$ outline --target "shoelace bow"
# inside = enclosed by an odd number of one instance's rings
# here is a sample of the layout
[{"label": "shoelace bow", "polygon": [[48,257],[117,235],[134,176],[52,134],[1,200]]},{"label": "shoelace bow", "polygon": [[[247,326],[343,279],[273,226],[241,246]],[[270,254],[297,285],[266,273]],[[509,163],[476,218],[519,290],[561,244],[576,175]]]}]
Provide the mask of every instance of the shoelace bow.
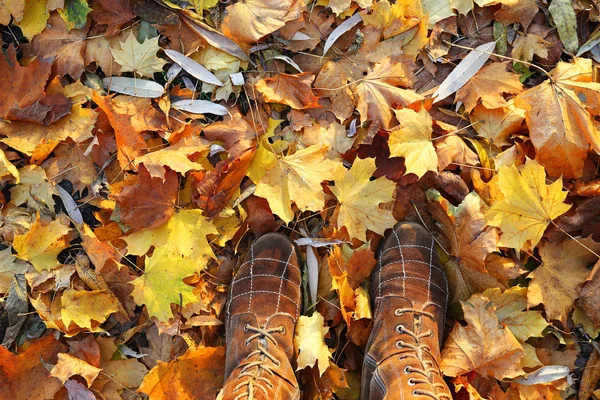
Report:
[{"label": "shoelace bow", "polygon": [[[269,353],[268,349],[259,343],[256,349],[247,355],[246,360],[258,355],[260,356],[259,360],[251,362],[245,365],[238,376],[238,378],[248,378],[236,385],[232,392],[235,392],[245,387],[246,391],[237,395],[234,400],[239,400],[246,396],[248,400],[253,400],[255,391],[260,390],[268,397],[267,389],[261,384],[263,383],[268,387],[272,389],[273,385],[265,376],[261,376],[261,371],[265,371],[272,376],[274,374],[271,366],[265,364],[265,358],[273,362],[275,367],[279,367],[282,363]],[[244,345],[248,346],[250,342],[256,339],[263,340],[270,340],[276,347],[280,347],[272,334],[284,332],[285,328],[282,326],[275,328],[264,329],[246,324],[243,329],[246,331],[256,332],[245,340]]]},{"label": "shoelace bow", "polygon": [[[439,369],[434,366],[432,362],[428,361],[423,358],[424,353],[429,354],[431,360],[435,360],[431,353],[431,348],[426,344],[421,342],[421,339],[434,336],[434,332],[430,329],[422,333],[417,333],[400,324],[395,327],[398,333],[405,334],[409,336],[414,340],[415,344],[408,343],[400,339],[396,343],[396,348],[407,348],[413,350],[415,354],[399,356],[401,360],[410,357],[417,359],[421,365],[421,368],[407,366],[404,370],[405,374],[414,373],[422,376],[424,378],[409,378],[408,385],[424,384],[428,384],[437,389],[444,389],[444,384],[433,382],[433,376],[440,373]],[[395,310],[395,315],[400,316],[406,313],[412,313],[414,317],[414,322],[415,326],[421,326],[421,317],[426,317],[435,320],[434,315],[428,312],[407,308]],[[428,390],[416,389],[411,393],[414,395],[426,396],[435,400],[448,399],[452,399],[449,395],[445,393],[438,394]]]}]

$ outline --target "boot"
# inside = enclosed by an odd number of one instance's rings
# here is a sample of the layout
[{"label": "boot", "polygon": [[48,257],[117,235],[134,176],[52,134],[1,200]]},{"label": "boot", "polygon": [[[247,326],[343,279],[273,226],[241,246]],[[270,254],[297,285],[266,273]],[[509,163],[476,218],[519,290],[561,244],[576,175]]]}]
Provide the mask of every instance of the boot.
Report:
[{"label": "boot", "polygon": [[439,369],[440,355],[447,302],[447,281],[436,252],[433,239],[426,229],[419,224],[405,222],[398,224],[384,240],[380,248],[378,264],[372,274],[371,298],[374,303],[374,325],[366,349],[363,365],[361,398],[365,400],[388,399],[451,400],[451,395]]},{"label": "boot", "polygon": [[229,299],[226,305],[226,355],[225,384],[219,397],[226,400],[266,399],[270,400],[285,399],[300,399],[300,393],[297,380],[291,362],[294,351],[293,339],[296,322],[300,315],[301,291],[300,287],[301,277],[296,251],[290,240],[282,234],[269,233],[255,241],[231,284]]}]

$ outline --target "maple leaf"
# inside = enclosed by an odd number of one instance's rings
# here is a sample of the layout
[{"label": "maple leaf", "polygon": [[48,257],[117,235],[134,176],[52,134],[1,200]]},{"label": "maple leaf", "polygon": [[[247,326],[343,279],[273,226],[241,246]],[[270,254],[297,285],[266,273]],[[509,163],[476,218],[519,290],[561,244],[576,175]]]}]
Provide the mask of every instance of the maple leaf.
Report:
[{"label": "maple leaf", "polygon": [[332,357],[327,346],[324,341],[325,335],[329,332],[329,328],[325,325],[324,317],[316,310],[311,317],[302,315],[298,320],[294,337],[294,343],[295,347],[299,353],[297,360],[297,370],[302,370],[308,366],[312,367],[317,366],[321,377],[329,365],[329,361]]},{"label": "maple leaf", "polygon": [[15,46],[10,46],[4,56],[0,58],[0,74],[4,77],[0,82],[0,90],[3,94],[0,99],[0,118],[12,121],[24,121],[39,124],[49,124],[69,113],[71,105],[64,95],[46,95],[45,90],[46,83],[49,77],[52,60],[40,58],[34,60],[23,68],[17,60]]},{"label": "maple leaf", "polygon": [[586,108],[587,104],[595,105],[600,104],[597,100],[600,96],[600,84],[592,81],[591,63],[578,62],[574,64],[560,63],[552,74],[552,79],[544,82],[522,93],[515,98],[515,105],[526,110],[526,119],[530,132],[530,138],[537,151],[536,158],[546,169],[549,175],[553,177],[578,178],[582,175],[584,163],[591,146],[598,154],[600,150],[600,137]]},{"label": "maple leaf", "polygon": [[68,223],[65,218],[54,220],[48,223],[42,222],[38,212],[35,221],[30,230],[26,234],[14,236],[13,246],[17,253],[17,257],[30,262],[36,269],[41,272],[46,269],[52,269],[60,265],[57,259],[58,254],[68,246],[68,241],[66,237],[70,230]]},{"label": "maple leaf", "polygon": [[386,39],[400,34],[409,30],[421,22],[423,15],[422,10],[418,2],[397,2],[393,4],[386,0],[377,2],[373,5],[371,14],[360,14],[365,25],[372,26],[382,29],[382,36]]},{"label": "maple leaf", "polygon": [[73,193],[79,192],[82,193],[85,188],[89,188],[97,177],[98,173],[93,161],[84,155],[84,150],[71,143],[60,143],[53,151],[54,157],[47,160],[42,164],[47,176],[60,176],[61,180],[66,180],[72,183],[73,187]]},{"label": "maple leaf", "polygon": [[153,228],[159,226],[167,221],[174,212],[174,208],[177,198],[178,180],[176,172],[172,171],[167,172],[164,179],[158,178],[152,178],[146,167],[139,167],[139,180],[135,184],[124,187],[116,197],[119,207],[119,217],[122,222],[128,225],[135,230],[146,228]]},{"label": "maple leaf", "polygon": [[109,315],[118,311],[118,301],[112,294],[100,290],[94,291],[77,290],[67,289],[63,294],[61,300],[62,305],[61,310],[61,317],[63,322],[67,327],[72,323],[81,328],[93,329],[95,323],[101,324],[106,320]]},{"label": "maple leaf", "polygon": [[487,139],[497,146],[503,146],[511,144],[508,140],[510,135],[517,132],[521,129],[522,123],[525,119],[525,110],[514,107],[514,101],[511,99],[507,104],[507,106],[491,110],[487,109],[482,105],[477,105],[470,115],[470,121],[478,135]]},{"label": "maple leaf", "polygon": [[11,189],[11,203],[18,206],[25,204],[30,208],[38,210],[44,205],[53,211],[55,205],[53,195],[59,195],[53,184],[48,179],[44,170],[36,165],[28,165],[19,169],[20,183]]},{"label": "maple leaf", "polygon": [[199,301],[193,291],[194,287],[184,284],[183,279],[194,274],[196,269],[194,260],[180,257],[169,257],[168,247],[164,246],[156,249],[151,257],[146,257],[145,269],[143,274],[130,283],[134,285],[132,296],[138,305],[146,305],[149,316],[155,317],[160,321],[167,321],[173,316],[170,303],[181,304],[184,308],[187,304]]},{"label": "maple leaf", "polygon": [[102,370],[102,369],[96,367],[81,359],[65,353],[60,353],[58,356],[58,360],[56,364],[50,372],[50,375],[59,379],[63,384],[70,378],[75,375],[83,377],[86,381],[89,388],[93,382]]},{"label": "maple leaf", "polygon": [[10,246],[5,249],[0,251],[0,293],[7,293],[11,284],[15,274],[24,274],[29,268],[29,264],[26,262],[19,259],[13,255]]},{"label": "maple leaf", "polygon": [[528,339],[532,337],[542,337],[542,331],[549,325],[542,315],[542,311],[524,311],[528,308],[527,301],[528,288],[516,286],[503,291],[497,288],[485,290],[482,295],[489,298],[494,304],[496,308],[496,314],[500,323],[508,327],[520,343],[524,343]]},{"label": "maple leaf", "polygon": [[302,2],[298,0],[245,0],[247,1],[235,3],[227,7],[227,15],[222,22],[223,33],[232,39],[244,42],[254,42],[284,26],[287,21],[297,19],[300,15],[301,10],[304,6]]},{"label": "maple leaf", "polygon": [[76,143],[80,143],[92,137],[92,130],[97,119],[97,114],[94,110],[83,108],[79,105],[76,105],[71,108],[71,114],[60,119],[52,124],[47,126],[26,122],[14,122],[8,123],[0,122],[0,134],[8,137],[0,139],[5,144],[32,157],[34,161],[42,163],[60,142],[70,138]]},{"label": "maple leaf", "polygon": [[524,36],[519,35],[515,40],[513,44],[513,49],[511,55],[514,58],[528,62],[532,61],[535,55],[543,59],[548,58],[548,50],[552,45],[541,37],[534,34],[522,35]]},{"label": "maple leaf", "polygon": [[349,238],[356,238],[366,243],[366,231],[369,230],[382,235],[385,230],[396,223],[391,211],[381,209],[378,204],[392,201],[395,188],[395,183],[384,177],[371,181],[370,179],[375,171],[375,160],[371,158],[363,159],[356,158],[350,170],[338,169],[334,179],[335,185],[330,188],[339,201],[339,211],[337,222],[339,229],[343,226],[347,227]]},{"label": "maple leaf", "polygon": [[262,79],[255,84],[255,89],[265,97],[264,101],[289,105],[291,108],[299,110],[301,109],[316,108],[320,107],[318,99],[312,92],[311,84],[315,78],[313,74],[307,72],[295,75],[285,74],[279,74],[271,78]]},{"label": "maple leaf", "polygon": [[476,153],[468,147],[464,140],[459,136],[454,134],[450,134],[436,141],[436,152],[438,160],[438,170],[441,171],[445,170],[449,166],[477,165],[479,163],[479,159]]},{"label": "maple leaf", "polygon": [[202,210],[195,210],[182,210],[174,214],[167,223],[160,226],[135,232],[123,238],[128,243],[128,254],[143,255],[153,246],[166,248],[168,256],[172,258],[183,257],[195,261],[197,270],[201,270],[208,258],[216,258],[208,242],[207,235],[218,234],[216,227],[202,215]]},{"label": "maple leaf", "polygon": [[[213,398],[222,386],[225,369],[225,349],[222,345],[218,347],[207,347],[189,348],[185,354],[168,363],[160,361],[145,377],[137,391],[148,394],[151,399],[164,400],[179,398],[191,398],[189,393],[193,393],[193,397],[205,399]],[[170,383],[165,386],[165,382]],[[199,381],[203,384],[198,385]]]},{"label": "maple leaf", "polygon": [[105,112],[112,127],[114,128],[117,148],[117,155],[121,168],[128,168],[132,160],[147,150],[146,143],[140,134],[144,131],[155,131],[166,129],[166,121],[163,113],[151,107],[151,103],[150,99],[125,96],[119,96],[115,97],[107,96],[101,96],[94,91],[93,97],[93,101]]},{"label": "maple leaf", "polygon": [[435,149],[431,140],[432,128],[432,119],[428,112],[423,107],[417,112],[411,109],[404,108],[399,110],[394,110],[397,120],[400,121],[400,125],[391,130],[388,142],[391,156],[401,157],[405,157],[406,173],[413,173],[420,178],[428,171],[432,171],[437,172],[438,158]]},{"label": "maple leaf", "polygon": [[361,118],[361,123],[371,120],[379,129],[390,129],[393,118],[392,108],[400,105],[404,107],[417,101],[424,100],[422,96],[411,90],[399,88],[397,86],[411,87],[413,80],[410,71],[405,63],[394,61],[389,57],[376,64],[360,82],[356,87],[355,91],[358,101],[356,106]]},{"label": "maple leaf", "polygon": [[3,2],[3,7],[0,7],[0,25],[9,25],[11,21],[11,14],[15,21],[16,22],[20,21],[23,18],[25,5],[24,1],[20,0],[8,0]]},{"label": "maple leaf", "polygon": [[[291,155],[279,157],[260,181],[256,183],[255,195],[266,199],[269,203],[270,208],[287,224],[295,217],[290,205],[293,201],[301,211],[314,210],[323,210],[325,195],[322,190],[321,182],[328,180],[333,180],[334,172],[341,164],[323,157],[330,150],[328,145],[315,145],[298,151]],[[287,177],[283,181],[282,177]]]},{"label": "maple leaf", "polygon": [[120,42],[120,49],[110,48],[115,61],[121,66],[121,72],[133,72],[138,75],[152,78],[155,72],[161,72],[163,67],[166,63],[166,61],[157,57],[156,53],[160,50],[158,43],[159,37],[147,38],[140,44],[136,38],[132,30],[124,42]]},{"label": "maple leaf", "polygon": [[474,371],[485,377],[490,376],[498,379],[513,378],[524,373],[519,364],[525,353],[515,337],[508,328],[500,326],[493,305],[487,297],[476,294],[467,301],[461,302],[467,326],[462,326],[457,322],[443,346],[440,368],[445,375],[454,377]]},{"label": "maple leaf", "polygon": [[145,155],[137,157],[134,161],[135,166],[143,163],[152,178],[158,177],[164,181],[166,170],[164,167],[167,166],[172,170],[177,172],[183,175],[190,170],[196,170],[203,169],[202,165],[195,162],[190,161],[188,157],[198,153],[202,153],[208,150],[209,146],[204,140],[197,136],[192,136],[181,140],[175,144],[164,149],[149,153]]},{"label": "maple leaf", "polygon": [[107,36],[113,36],[118,34],[121,26],[136,16],[133,12],[129,0],[98,0],[94,3],[98,6],[89,14],[97,23],[107,25],[107,30],[105,34]]},{"label": "maple leaf", "polygon": [[334,159],[339,158],[341,154],[345,153],[352,148],[355,138],[348,137],[345,127],[337,122],[326,124],[314,124],[311,126],[304,128],[300,140],[304,145],[309,146],[320,144],[327,144],[331,147],[327,155]]},{"label": "maple leaf", "polygon": [[503,94],[517,94],[523,91],[523,86],[519,79],[519,75],[506,71],[507,62],[501,63],[496,62],[486,65],[461,88],[456,93],[455,101],[464,103],[466,111],[469,112],[480,102],[485,108],[492,109],[503,107],[507,105],[507,101],[504,99]]},{"label": "maple leaf", "polygon": [[0,345],[0,393],[4,399],[23,400],[43,400],[51,398],[61,389],[62,385],[58,379],[48,376],[48,371],[44,363],[55,363],[57,354],[65,350],[66,346],[57,341],[53,335],[47,335],[32,342],[29,348],[17,355]]},{"label": "maple leaf", "polygon": [[568,193],[562,190],[562,179],[558,179],[550,185],[546,185],[545,169],[537,161],[528,159],[524,167],[519,171],[516,166],[503,166],[499,168],[497,184],[502,193],[502,198],[494,202],[486,214],[489,225],[499,227],[503,232],[498,247],[510,247],[520,250],[524,248],[532,248],[537,245],[548,225],[557,217],[569,210],[571,206],[563,203]]},{"label": "maple leaf", "polygon": [[543,262],[529,276],[531,280],[527,294],[528,305],[532,307],[543,303],[548,319],[555,319],[564,323],[573,305],[579,294],[582,285],[589,273],[586,267],[591,263],[597,260],[596,256],[581,244],[595,251],[600,251],[600,245],[590,238],[576,240],[569,239],[553,243],[544,243],[539,250]]},{"label": "maple leaf", "polygon": [[24,53],[28,56],[36,55],[39,57],[50,58],[53,60],[52,67],[52,73],[61,76],[69,75],[74,79],[79,79],[85,68],[84,56],[85,52],[87,29],[83,29],[69,30],[62,17],[57,13],[52,13],[48,21],[48,25],[45,30],[41,34],[34,37],[31,45],[24,48]]}]

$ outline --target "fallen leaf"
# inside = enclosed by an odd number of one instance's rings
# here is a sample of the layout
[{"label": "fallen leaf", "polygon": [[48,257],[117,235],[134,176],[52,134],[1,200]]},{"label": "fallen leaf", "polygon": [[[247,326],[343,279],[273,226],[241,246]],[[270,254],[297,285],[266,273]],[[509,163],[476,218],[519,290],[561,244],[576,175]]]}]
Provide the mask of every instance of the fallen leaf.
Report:
[{"label": "fallen leaf", "polygon": [[94,323],[101,324],[105,322],[109,315],[118,311],[118,300],[109,293],[102,291],[94,291],[76,290],[68,289],[63,294],[61,300],[61,316],[63,323],[68,327],[72,322],[80,328],[94,330]]},{"label": "fallen leaf", "polygon": [[35,222],[26,234],[15,236],[13,246],[17,253],[17,257],[30,262],[38,271],[55,268],[61,264],[57,259],[58,254],[68,246],[67,235],[70,231],[69,225],[64,218],[51,221],[48,223],[42,222],[38,212]]},{"label": "fallen leaf", "polygon": [[394,110],[396,118],[400,123],[400,125],[391,130],[388,142],[391,156],[401,157],[405,158],[406,173],[413,173],[420,178],[428,171],[433,171],[437,173],[438,159],[436,152],[431,139],[432,129],[432,119],[428,112],[425,108],[421,108],[418,112],[408,108],[404,108],[399,110]]},{"label": "fallen leaf", "polygon": [[[216,398],[217,393],[222,386],[225,372],[225,347],[199,347],[195,349],[188,349],[184,355],[168,363],[160,361],[146,376],[137,392],[146,393],[153,400],[163,400],[174,399],[189,400],[201,398],[206,399]],[[170,383],[165,386],[165,382]]]},{"label": "fallen leaf", "polygon": [[515,107],[512,99],[505,107],[490,110],[481,105],[476,106],[470,115],[470,120],[475,130],[480,136],[485,138],[497,146],[505,146],[510,144],[509,139],[510,135],[518,132],[522,127],[522,123],[525,119],[525,110]]},{"label": "fallen leaf", "polygon": [[562,178],[547,186],[544,167],[534,160],[528,160],[520,172],[514,165],[509,167],[505,166],[500,167],[498,174],[498,185],[503,195],[502,199],[496,200],[487,212],[486,216],[489,225],[499,227],[502,231],[502,235],[498,244],[499,247],[512,247],[519,251],[523,248],[530,249],[537,245],[547,227],[554,219],[568,211],[571,206],[564,203],[567,193],[562,190]]},{"label": "fallen leaf", "polygon": [[544,243],[540,249],[540,255],[543,263],[535,269],[529,276],[531,280],[527,296],[529,306],[534,306],[543,303],[548,319],[555,319],[564,323],[572,307],[580,292],[581,286],[588,276],[587,266],[598,259],[588,248],[594,251],[600,251],[600,245],[589,237],[575,241],[571,239],[553,243]]},{"label": "fallen leaf", "polygon": [[227,7],[227,15],[223,21],[223,33],[232,39],[247,43],[254,42],[284,26],[287,21],[298,18],[303,4],[298,0],[248,0],[242,3],[235,3]]},{"label": "fallen leaf", "polygon": [[100,24],[107,24],[107,29],[106,36],[113,36],[119,33],[120,27],[136,16],[132,11],[130,3],[128,0],[98,0],[94,3],[98,6],[90,13],[91,18]]},{"label": "fallen leaf", "polygon": [[572,53],[576,53],[579,47],[577,29],[577,19],[574,8],[573,8],[571,3],[567,0],[556,0],[549,5],[548,10],[552,16],[554,22],[558,31],[561,40],[566,50]]},{"label": "fallen leaf", "polygon": [[49,181],[44,170],[40,167],[33,165],[26,165],[18,171],[21,178],[20,183],[11,189],[11,203],[18,207],[24,204],[31,208],[38,210],[42,207],[47,207],[53,211],[55,204],[53,195],[59,195],[53,184]]},{"label": "fallen leaf", "polygon": [[51,334],[32,342],[28,349],[17,356],[0,345],[0,396],[5,399],[22,400],[45,400],[53,397],[61,389],[62,385],[58,379],[49,376],[44,363],[55,363],[57,354],[65,350],[66,346],[57,341]]},{"label": "fallen leaf", "polygon": [[[310,211],[323,210],[325,197],[320,183],[327,180],[333,180],[335,171],[340,164],[324,157],[330,147],[326,145],[315,145],[298,151],[291,155],[279,157],[276,163],[268,170],[264,176],[256,185],[255,195],[266,199],[274,213],[287,223],[295,217],[291,207],[292,201],[302,211],[312,210]],[[288,178],[282,181],[281,177]]]},{"label": "fallen leaf", "polygon": [[477,294],[467,301],[461,302],[467,326],[462,326],[457,322],[446,341],[442,351],[441,369],[445,375],[454,377],[475,371],[483,376],[490,376],[500,380],[513,378],[524,373],[518,362],[523,358],[524,352],[520,344],[508,328],[503,327],[499,328],[499,322],[492,304],[489,299],[481,295]]},{"label": "fallen leaf", "polygon": [[88,5],[87,0],[64,0],[64,8],[58,10],[58,12],[62,18],[65,22],[68,30],[79,29],[83,28],[86,24],[88,15],[92,10]]},{"label": "fallen leaf", "polygon": [[370,180],[376,168],[374,158],[363,159],[356,158],[350,170],[338,169],[334,178],[335,185],[330,188],[333,194],[337,197],[339,204],[339,212],[337,220],[337,228],[346,227],[350,238],[356,238],[366,243],[366,231],[370,230],[381,235],[388,228],[392,227],[396,222],[391,211],[379,208],[379,204],[392,201],[395,188],[395,183],[384,177],[380,177],[375,180]]},{"label": "fallen leaf", "polygon": [[158,37],[145,39],[142,43],[138,42],[132,30],[124,41],[120,43],[120,49],[110,48],[115,61],[121,66],[121,72],[132,72],[140,76],[152,78],[155,72],[161,72],[166,61],[157,57],[157,52],[161,49],[158,45]]},{"label": "fallen leaf", "polygon": [[167,246],[163,246],[156,249],[151,257],[146,257],[146,263],[144,273],[132,282],[134,289],[132,295],[138,305],[146,305],[149,316],[155,317],[160,321],[166,322],[173,317],[171,309],[171,303],[180,304],[184,307],[188,304],[199,300],[193,292],[194,287],[184,284],[183,279],[194,274],[196,270],[194,260],[180,257],[170,257]]},{"label": "fallen leaf", "polygon": [[307,73],[302,73],[297,75],[283,74],[279,74],[272,78],[263,79],[255,84],[255,89],[265,97],[264,101],[289,105],[292,108],[297,110],[320,107],[317,97],[312,93],[311,84],[314,80],[314,75]]},{"label": "fallen leaf", "polygon": [[59,379],[63,384],[70,378],[75,375],[83,377],[86,381],[89,388],[94,380],[95,380],[102,370],[90,364],[85,361],[71,355],[70,354],[60,353],[58,356],[58,360],[56,364],[50,372],[50,375]]},{"label": "fallen leaf", "polygon": [[324,325],[324,317],[316,310],[311,317],[302,315],[298,320],[294,337],[294,343],[295,347],[299,353],[297,360],[298,365],[297,370],[301,370],[309,366],[318,368],[320,377],[326,371],[329,365],[329,361],[332,357],[327,346],[324,341],[325,335],[329,332],[329,328]]},{"label": "fallen leaf", "polygon": [[455,102],[461,101],[465,106],[466,111],[469,112],[480,103],[487,109],[494,109],[507,106],[507,102],[502,94],[517,94],[523,91],[523,87],[517,74],[506,71],[508,62],[502,63],[493,63],[485,66],[480,70],[460,89],[456,93]]},{"label": "fallen leaf", "polygon": [[139,167],[139,180],[134,184],[123,188],[116,198],[120,206],[119,213],[120,220],[135,230],[157,227],[166,222],[173,215],[177,197],[177,192],[178,180],[177,175],[174,171],[170,171],[165,174],[164,180],[160,178],[152,178],[146,167]]}]

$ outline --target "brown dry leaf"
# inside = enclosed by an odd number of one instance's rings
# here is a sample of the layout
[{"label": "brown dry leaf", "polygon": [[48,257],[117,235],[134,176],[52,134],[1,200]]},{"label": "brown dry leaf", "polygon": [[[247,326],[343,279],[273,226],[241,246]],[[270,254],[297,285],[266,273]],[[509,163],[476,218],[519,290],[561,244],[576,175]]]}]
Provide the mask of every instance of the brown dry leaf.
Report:
[{"label": "brown dry leaf", "polygon": [[130,3],[128,0],[95,0],[93,10],[90,14],[93,20],[100,24],[106,24],[107,26],[106,36],[113,36],[119,33],[119,28],[130,20],[136,16],[132,11]]},{"label": "brown dry leaf", "polygon": [[255,84],[256,90],[264,96],[264,101],[289,105],[292,108],[297,110],[320,107],[317,97],[312,93],[311,85],[315,78],[313,74],[307,72],[295,75],[285,74],[279,74],[272,78],[263,79]]},{"label": "brown dry leaf", "polygon": [[70,143],[60,143],[53,151],[54,157],[46,160],[42,165],[46,172],[47,176],[56,177],[55,181],[59,182],[63,180],[69,181],[73,186],[73,193],[82,192],[86,188],[90,188],[93,182],[98,176],[97,170],[92,160],[84,155],[84,151],[77,145]]},{"label": "brown dry leaf", "polygon": [[164,180],[160,178],[152,178],[146,168],[142,166],[139,169],[139,180],[135,184],[124,187],[120,193],[116,196],[117,201],[120,207],[119,212],[120,221],[128,225],[135,230],[158,227],[167,221],[173,215],[177,198],[178,180],[177,173],[173,171],[168,171],[165,175]]},{"label": "brown dry leaf", "polygon": [[200,347],[196,349],[188,349],[184,355],[168,363],[160,361],[145,377],[138,391],[149,395],[151,399],[162,400],[174,399],[189,400],[200,398],[215,398],[223,383],[225,360],[225,347]]},{"label": "brown dry leaf", "polygon": [[58,361],[49,374],[59,379],[63,384],[70,378],[75,375],[83,377],[86,381],[89,388],[102,370],[81,359],[65,353],[60,353],[58,356]]},{"label": "brown dry leaf", "polygon": [[525,110],[514,107],[514,102],[511,98],[506,107],[490,110],[481,105],[475,107],[469,117],[475,131],[482,137],[486,138],[495,145],[500,147],[511,144],[508,140],[511,134],[518,132],[522,127],[522,123],[525,119]]},{"label": "brown dry leaf", "polygon": [[597,261],[597,257],[585,247],[597,252],[600,251],[600,244],[589,238],[575,240],[567,239],[560,242],[544,243],[540,249],[540,255],[543,263],[535,269],[530,275],[531,280],[527,297],[529,306],[535,306],[543,302],[548,320],[555,319],[564,323],[581,289],[581,286],[588,276],[589,272],[586,267],[591,263]]},{"label": "brown dry leaf", "polygon": [[465,141],[458,135],[454,134],[444,137],[440,140],[436,140],[436,146],[435,148],[438,160],[438,170],[442,171],[449,167],[475,165],[479,164],[479,159],[476,153],[468,147]]},{"label": "brown dry leaf", "polygon": [[43,168],[33,165],[27,165],[20,169],[19,172],[21,179],[20,183],[11,189],[11,203],[18,207],[25,204],[30,208],[39,210],[45,207],[53,210],[55,206],[55,202],[53,196],[58,196],[58,192],[54,185],[49,181]]},{"label": "brown dry leaf", "polygon": [[25,55],[41,57],[53,59],[52,70],[53,74],[61,76],[69,75],[75,80],[79,79],[85,68],[84,55],[86,43],[87,29],[77,29],[69,30],[64,21],[57,12],[51,14],[47,27],[41,34],[36,36],[31,43],[31,47],[25,49]]},{"label": "brown dry leaf", "polygon": [[519,80],[519,75],[505,70],[509,62],[497,62],[486,65],[461,88],[456,93],[455,102],[462,101],[467,112],[471,112],[474,107],[481,103],[486,109],[494,109],[504,107],[508,104],[503,95],[504,94],[517,94],[523,91],[523,86]]},{"label": "brown dry leaf", "polygon": [[245,0],[247,1],[235,3],[227,8],[227,16],[224,18],[222,27],[224,34],[234,40],[246,43],[254,42],[284,26],[287,21],[294,20],[300,16],[303,6],[303,2],[299,0]]},{"label": "brown dry leaf", "polygon": [[495,312],[495,308],[489,299],[481,295],[477,294],[467,301],[461,302],[467,327],[457,323],[446,340],[442,353],[442,358],[440,367],[445,375],[454,377],[474,371],[483,376],[490,376],[500,380],[507,378],[513,378],[524,373],[519,364],[525,353],[518,341],[509,329],[501,326]]},{"label": "brown dry leaf", "polygon": [[136,98],[128,96],[101,96],[94,92],[93,100],[106,114],[115,133],[117,149],[117,157],[122,168],[131,168],[131,162],[138,156],[145,153],[148,150],[145,142],[141,135],[142,131],[156,131],[166,129],[166,122],[164,114],[160,111],[152,107],[150,99],[142,98]]},{"label": "brown dry leaf", "polygon": [[0,345],[0,395],[3,399],[22,400],[42,400],[51,399],[61,389],[62,385],[58,379],[48,376],[48,371],[44,363],[52,364],[56,362],[56,355],[67,348],[59,342],[50,334],[33,342],[28,349],[17,356]]},{"label": "brown dry leaf", "polygon": [[70,112],[71,104],[64,95],[46,95],[45,90],[46,84],[49,77],[52,60],[48,59],[37,58],[26,66],[21,66],[17,60],[15,47],[9,46],[5,56],[0,57],[0,74],[3,78],[0,82],[0,92],[4,94],[0,99],[0,118],[12,121],[19,121],[32,122],[38,124],[51,124]]},{"label": "brown dry leaf", "polygon": [[515,22],[519,22],[526,31],[530,24],[539,10],[539,4],[534,0],[501,0],[502,8],[494,14],[495,18],[504,25],[508,25]]},{"label": "brown dry leaf", "polygon": [[553,45],[536,34],[528,34],[523,36],[518,36],[513,43],[513,49],[511,55],[514,58],[528,62],[532,62],[534,55],[544,59],[548,57],[548,49]]}]

